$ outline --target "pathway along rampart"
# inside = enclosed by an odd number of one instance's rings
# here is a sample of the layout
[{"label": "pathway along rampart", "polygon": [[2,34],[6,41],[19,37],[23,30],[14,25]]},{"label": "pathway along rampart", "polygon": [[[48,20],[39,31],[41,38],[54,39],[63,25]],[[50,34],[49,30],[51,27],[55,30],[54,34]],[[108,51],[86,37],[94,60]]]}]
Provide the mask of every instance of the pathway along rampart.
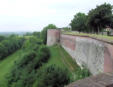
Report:
[{"label": "pathway along rampart", "polygon": [[[113,70],[113,45],[108,43],[107,42],[92,38],[88,37],[76,36],[69,35],[65,35],[59,32],[61,31],[57,30],[49,29],[47,35],[47,45],[50,46],[51,46],[55,44],[60,43],[60,44],[72,57],[78,64],[79,65],[82,67],[84,66],[88,68],[93,75],[96,75],[101,73],[112,72]],[[90,87],[88,86],[71,86],[74,87]],[[113,86],[96,86],[99,87],[113,87]],[[89,86],[92,87],[94,86]],[[94,87],[96,87],[95,85]]]}]

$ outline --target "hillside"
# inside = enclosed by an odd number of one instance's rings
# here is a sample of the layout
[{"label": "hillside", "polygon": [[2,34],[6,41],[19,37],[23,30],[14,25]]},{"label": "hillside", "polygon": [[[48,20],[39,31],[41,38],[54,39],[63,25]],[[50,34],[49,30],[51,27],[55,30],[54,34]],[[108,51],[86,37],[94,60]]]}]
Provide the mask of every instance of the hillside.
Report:
[{"label": "hillside", "polygon": [[[22,51],[24,50],[19,50],[17,51],[11,55],[6,58],[4,59],[6,60],[0,61],[0,87],[7,87],[7,83],[5,79],[5,78],[7,75],[7,73],[9,73],[14,65],[15,61],[16,61],[20,60],[21,56],[22,56],[26,53]],[[20,56],[20,54],[21,54],[21,55]]]},{"label": "hillside", "polygon": [[[74,62],[72,58],[62,47],[55,45],[56,46],[49,47],[51,54],[51,56],[48,62],[49,63],[47,63],[40,68],[39,71],[40,71],[45,68],[51,65],[55,65],[63,69],[69,70],[66,72],[69,72],[70,79],[72,80],[75,78],[73,78],[78,67],[76,63]],[[33,87],[36,87],[36,84],[38,84],[38,80],[34,83]]]},{"label": "hillside", "polygon": [[[73,75],[73,72],[74,74],[77,66],[78,65],[74,62],[73,61],[73,60],[70,55],[66,52],[65,53],[64,49],[59,46],[53,46],[49,48],[51,53],[51,57],[48,62],[49,63],[47,63],[40,68],[41,69],[42,69],[50,65],[54,64],[61,68],[67,69],[69,71],[70,79]],[[21,60],[19,59],[23,57],[22,56],[25,54],[25,50],[23,53],[23,50],[19,50],[17,51],[11,55],[9,56],[4,60],[0,62],[0,70],[1,68],[0,77],[0,86],[3,87],[7,87],[7,86],[6,82],[7,83],[5,79],[6,75],[7,77],[7,73],[9,73],[12,69],[14,65],[15,61]],[[37,81],[35,82],[33,87],[37,87],[34,85],[38,82]]]}]

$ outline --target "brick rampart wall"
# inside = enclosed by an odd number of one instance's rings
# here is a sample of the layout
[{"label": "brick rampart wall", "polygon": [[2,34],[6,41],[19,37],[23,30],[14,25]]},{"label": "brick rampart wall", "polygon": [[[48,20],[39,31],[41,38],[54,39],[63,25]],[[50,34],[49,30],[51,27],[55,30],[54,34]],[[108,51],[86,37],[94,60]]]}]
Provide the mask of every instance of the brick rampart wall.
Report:
[{"label": "brick rampart wall", "polygon": [[[81,80],[71,84],[68,86],[66,87],[113,87],[113,73],[109,73],[109,75],[108,72],[112,72],[113,70],[113,45],[104,41],[103,41],[88,37],[74,36],[61,34],[59,30],[48,30],[47,43],[48,46],[51,46],[57,43],[60,43],[61,45],[72,57],[81,67],[84,66],[86,66],[94,76],[87,78],[83,80]],[[100,73],[104,73],[104,74],[100,74]],[[107,74],[105,74],[106,72]]]},{"label": "brick rampart wall", "polygon": [[98,74],[104,72],[111,72],[113,69],[113,45],[103,42],[99,40],[97,40],[87,37],[81,37],[77,36],[65,35],[61,34],[60,37],[60,43],[63,48],[72,56],[81,67],[84,66],[85,66],[89,69],[91,73],[95,75],[96,74]]}]

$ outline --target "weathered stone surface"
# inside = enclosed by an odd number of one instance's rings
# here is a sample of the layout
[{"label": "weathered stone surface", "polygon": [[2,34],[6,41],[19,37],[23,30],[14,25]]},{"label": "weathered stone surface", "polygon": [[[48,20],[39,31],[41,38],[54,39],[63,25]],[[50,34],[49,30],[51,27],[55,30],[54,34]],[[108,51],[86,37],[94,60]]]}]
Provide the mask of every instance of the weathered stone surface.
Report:
[{"label": "weathered stone surface", "polygon": [[113,71],[113,45],[105,43],[104,57],[104,72],[109,72]]},{"label": "weathered stone surface", "polygon": [[113,72],[112,74],[110,73],[104,73],[94,76],[92,76],[82,80],[80,80],[70,84],[71,85],[65,86],[68,87],[113,87]]},{"label": "weathered stone surface", "polygon": [[[60,40],[60,42],[63,48],[76,60],[78,64],[82,67],[82,65],[86,66],[90,70],[92,74],[97,74],[104,71],[104,43],[103,43],[100,41],[95,40],[90,38],[79,37],[68,35],[61,35]],[[74,49],[71,48],[73,47]],[[71,38],[71,42],[70,40]]]}]

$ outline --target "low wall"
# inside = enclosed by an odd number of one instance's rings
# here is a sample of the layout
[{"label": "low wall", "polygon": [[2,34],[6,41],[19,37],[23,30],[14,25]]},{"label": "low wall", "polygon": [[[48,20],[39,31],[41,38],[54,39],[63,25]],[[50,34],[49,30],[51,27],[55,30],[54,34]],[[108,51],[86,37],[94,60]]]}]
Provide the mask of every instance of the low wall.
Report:
[{"label": "low wall", "polygon": [[79,66],[80,64],[81,68],[82,66],[86,66],[90,71],[93,75],[98,74],[102,72],[111,72],[113,69],[113,45],[111,45],[107,43],[97,40],[87,37],[73,36],[69,35],[65,35],[61,34],[60,39],[60,43],[63,48],[71,55],[73,59],[75,59]]},{"label": "low wall", "polygon": [[113,73],[103,73],[101,74],[97,74],[99,75],[89,77],[82,80],[77,81],[72,83],[67,86],[64,87],[113,87]]}]

